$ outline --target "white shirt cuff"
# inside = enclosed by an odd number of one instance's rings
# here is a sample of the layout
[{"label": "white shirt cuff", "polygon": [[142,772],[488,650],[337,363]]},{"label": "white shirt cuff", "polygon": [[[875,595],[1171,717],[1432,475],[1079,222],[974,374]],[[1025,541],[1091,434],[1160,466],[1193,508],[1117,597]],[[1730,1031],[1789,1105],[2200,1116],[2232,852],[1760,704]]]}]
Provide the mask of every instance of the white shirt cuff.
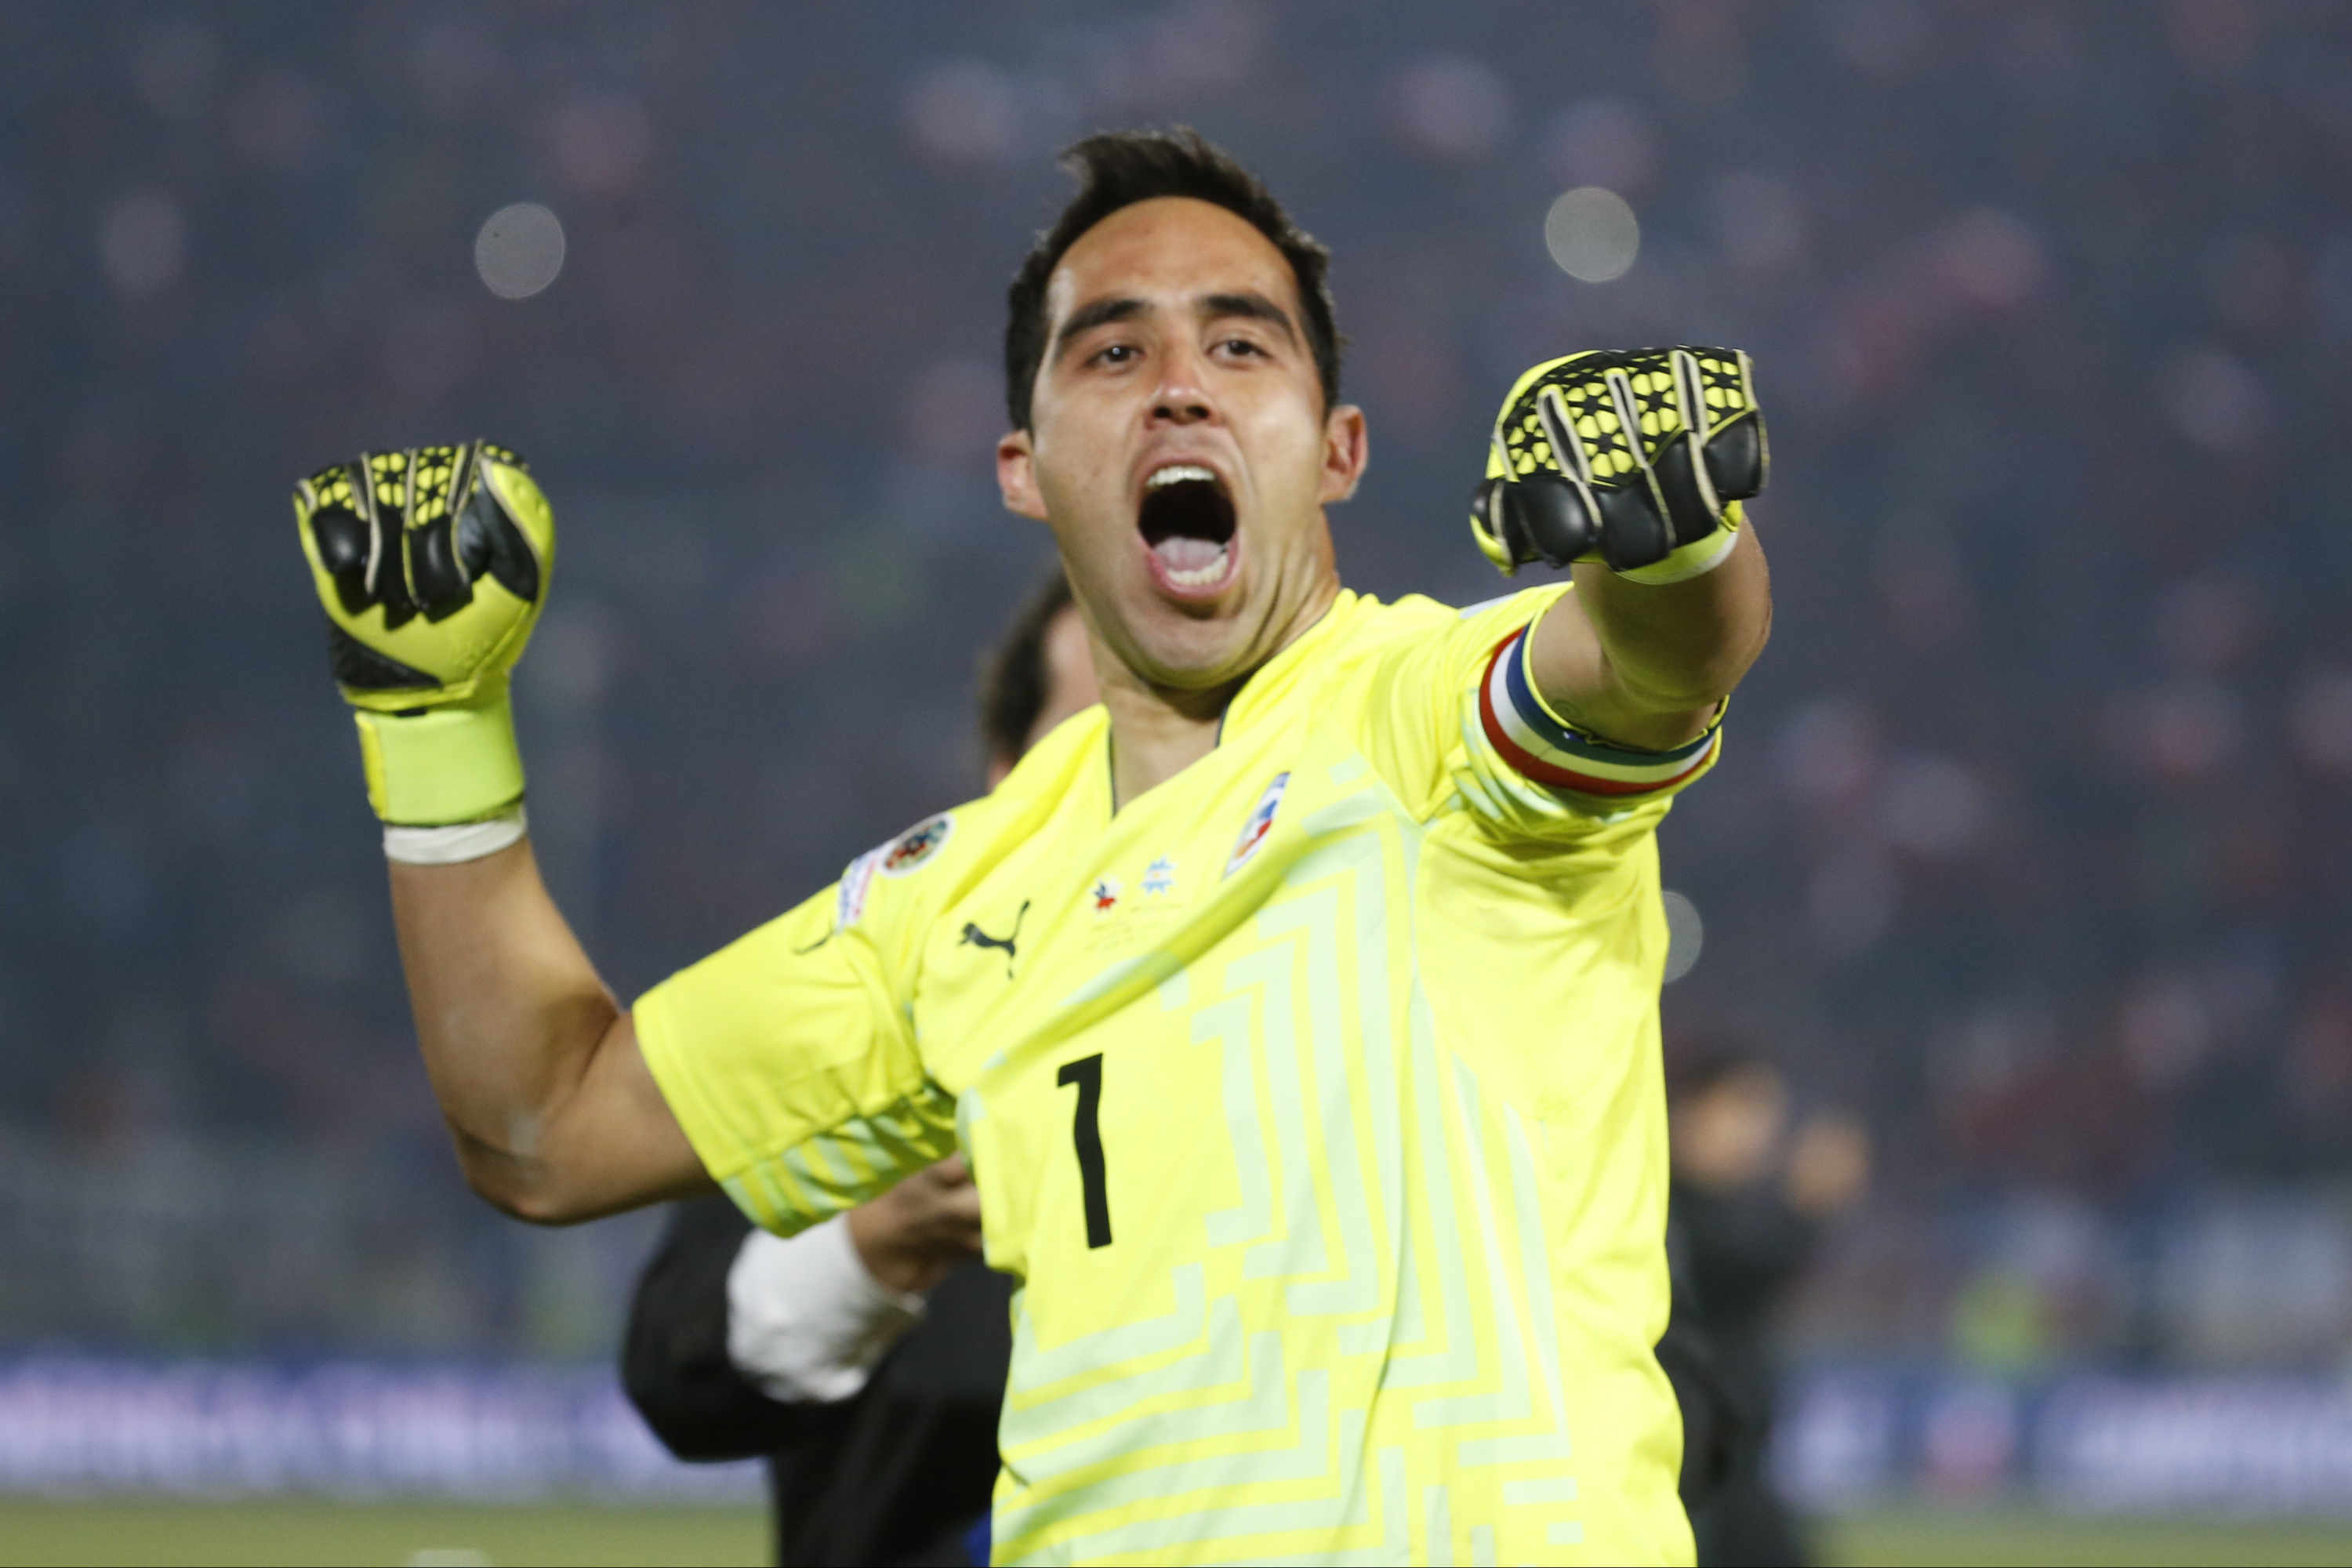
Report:
[{"label": "white shirt cuff", "polygon": [[891,1290],[872,1278],[856,1251],[845,1215],[837,1215],[788,1239],[757,1229],[745,1239],[730,1270],[728,1350],[736,1368],[771,1397],[785,1403],[832,1403],[852,1398],[863,1389],[876,1363],[924,1314],[925,1297]]}]

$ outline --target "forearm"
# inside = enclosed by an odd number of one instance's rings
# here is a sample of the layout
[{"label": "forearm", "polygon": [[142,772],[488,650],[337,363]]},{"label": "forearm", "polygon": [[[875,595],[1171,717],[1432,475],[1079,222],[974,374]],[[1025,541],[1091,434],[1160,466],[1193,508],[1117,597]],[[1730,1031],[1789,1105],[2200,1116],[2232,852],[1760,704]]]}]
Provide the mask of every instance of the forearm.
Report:
[{"label": "forearm", "polygon": [[1747,527],[1720,566],[1684,582],[1653,585],[1628,580],[1596,563],[1575,566],[1576,593],[1556,605],[1537,627],[1530,650],[1530,672],[1538,689],[1564,716],[1610,739],[1638,747],[1670,749],[1699,735],[1761,651],[1769,636],[1771,614],[1769,572],[1754,527]]},{"label": "forearm", "polygon": [[487,1199],[520,1217],[557,1224],[698,1188],[699,1172],[636,1053],[634,1032],[547,893],[527,839],[480,859],[440,867],[391,863],[394,918],[424,1061],[468,1180]]},{"label": "forearm", "polygon": [[1649,586],[1590,563],[1574,567],[1577,587],[1625,701],[1662,713],[1712,707],[1729,695],[1763,647],[1771,623],[1769,572],[1755,529],[1743,528],[1731,552],[1717,568],[1680,583]]}]

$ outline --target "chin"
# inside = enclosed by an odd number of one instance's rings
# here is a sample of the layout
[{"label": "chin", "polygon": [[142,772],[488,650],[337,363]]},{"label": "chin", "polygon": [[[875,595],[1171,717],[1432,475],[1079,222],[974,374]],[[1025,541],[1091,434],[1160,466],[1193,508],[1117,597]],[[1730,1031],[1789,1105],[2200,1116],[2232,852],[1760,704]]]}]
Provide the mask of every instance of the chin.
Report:
[{"label": "chin", "polygon": [[1211,690],[1248,673],[1249,634],[1238,613],[1238,601],[1227,606],[1173,605],[1163,601],[1156,603],[1129,627],[1137,656],[1135,673],[1154,686],[1183,690]]}]

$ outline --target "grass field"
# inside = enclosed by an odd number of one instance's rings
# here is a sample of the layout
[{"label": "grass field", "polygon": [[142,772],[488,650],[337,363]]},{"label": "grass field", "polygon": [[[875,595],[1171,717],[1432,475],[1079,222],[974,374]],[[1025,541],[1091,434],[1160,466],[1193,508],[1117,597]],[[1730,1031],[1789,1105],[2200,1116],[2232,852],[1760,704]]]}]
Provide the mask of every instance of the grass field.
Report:
[{"label": "grass field", "polygon": [[[128,1500],[51,1502],[0,1500],[0,1564],[377,1564],[454,1568],[466,1564],[757,1564],[766,1561],[765,1519],[761,1510],[710,1507],[639,1508],[285,1501],[205,1504]],[[2323,1523],[2238,1522],[2200,1519],[2084,1520],[2011,1508],[1885,1510],[1826,1522],[1816,1534],[1830,1563],[1856,1565],[1963,1564],[2352,1564],[2352,1520]]]},{"label": "grass field", "polygon": [[759,1508],[683,1507],[513,1506],[420,1503],[344,1504],[316,1500],[203,1503],[133,1500],[50,1502],[0,1500],[0,1564],[404,1565],[459,1568],[467,1564],[627,1565],[634,1564],[727,1565],[764,1563],[771,1557],[765,1511]]},{"label": "grass field", "polygon": [[2187,1565],[2339,1565],[2352,1563],[2352,1519],[2320,1521],[2250,1521],[2197,1518],[2084,1518],[2018,1508],[1921,1509],[1873,1510],[1820,1523],[1813,1534],[1828,1563],[1853,1565],[2047,1565],[2051,1568],[2084,1568],[2088,1565],[2138,1564],[2158,1568],[2183,1568]]}]

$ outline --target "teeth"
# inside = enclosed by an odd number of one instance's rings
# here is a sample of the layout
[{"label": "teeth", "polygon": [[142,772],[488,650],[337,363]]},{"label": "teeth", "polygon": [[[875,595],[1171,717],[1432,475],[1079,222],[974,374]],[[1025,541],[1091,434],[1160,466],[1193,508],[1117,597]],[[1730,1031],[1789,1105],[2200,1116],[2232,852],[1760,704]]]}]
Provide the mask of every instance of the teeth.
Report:
[{"label": "teeth", "polygon": [[1185,570],[1170,567],[1167,571],[1168,581],[1178,586],[1206,586],[1220,580],[1227,569],[1228,548],[1221,546],[1217,550],[1214,559],[1207,564],[1194,569]]},{"label": "teeth", "polygon": [[1213,471],[1200,465],[1178,464],[1162,468],[1152,473],[1147,480],[1147,489],[1155,489],[1170,484],[1191,481],[1214,482],[1215,477]]}]

